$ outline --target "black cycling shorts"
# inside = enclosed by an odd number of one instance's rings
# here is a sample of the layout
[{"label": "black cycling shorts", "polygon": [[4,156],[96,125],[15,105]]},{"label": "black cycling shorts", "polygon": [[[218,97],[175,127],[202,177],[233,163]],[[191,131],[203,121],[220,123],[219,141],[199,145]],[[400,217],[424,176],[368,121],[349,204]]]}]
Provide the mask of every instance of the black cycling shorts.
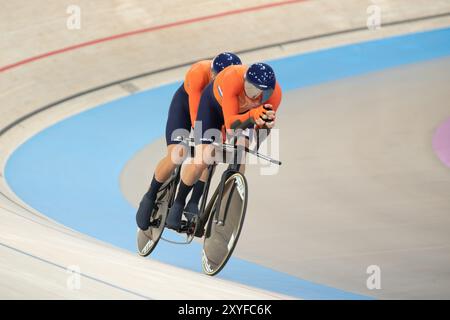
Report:
[{"label": "black cycling shorts", "polygon": [[[174,95],[171,102],[168,114],[165,133],[167,145],[173,144],[177,144],[180,142],[172,140],[172,134],[174,134],[174,138],[178,136],[188,137],[192,126],[190,117],[189,106],[189,97],[187,93],[184,88],[184,84],[182,84],[177,90]],[[174,131],[178,129],[185,129],[181,131]],[[180,134],[184,132],[188,134]]]},{"label": "black cycling shorts", "polygon": [[197,116],[194,133],[195,137],[195,144],[209,144],[213,141],[211,140],[220,142],[222,128],[224,124],[224,118],[222,108],[216,99],[213,92],[213,82],[211,82],[203,91],[200,101]]}]

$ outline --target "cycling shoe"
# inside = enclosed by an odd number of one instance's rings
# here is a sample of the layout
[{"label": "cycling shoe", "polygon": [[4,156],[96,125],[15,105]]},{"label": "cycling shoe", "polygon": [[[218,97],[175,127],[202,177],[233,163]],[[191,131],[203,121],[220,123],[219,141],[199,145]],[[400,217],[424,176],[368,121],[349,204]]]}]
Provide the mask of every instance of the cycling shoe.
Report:
[{"label": "cycling shoe", "polygon": [[155,198],[151,198],[146,194],[145,194],[142,199],[139,206],[138,210],[136,214],[136,222],[139,228],[144,231],[148,229],[150,224],[150,217],[154,208]]},{"label": "cycling shoe", "polygon": [[183,212],[184,206],[184,205],[175,201],[170,209],[169,213],[166,220],[166,227],[177,231],[180,229],[181,225],[181,220]]}]

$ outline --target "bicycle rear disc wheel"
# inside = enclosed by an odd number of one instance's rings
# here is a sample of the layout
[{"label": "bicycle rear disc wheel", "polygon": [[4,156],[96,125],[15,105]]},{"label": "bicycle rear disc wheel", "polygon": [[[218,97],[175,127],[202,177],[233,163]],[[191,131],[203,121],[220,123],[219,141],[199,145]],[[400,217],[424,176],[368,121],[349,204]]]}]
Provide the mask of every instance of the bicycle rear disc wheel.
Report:
[{"label": "bicycle rear disc wheel", "polygon": [[[205,234],[202,256],[202,268],[205,274],[213,276],[219,273],[226,264],[231,256],[236,245],[242,228],[245,216],[248,197],[248,186],[245,177],[240,173],[233,173],[225,182],[222,200],[219,208],[217,208],[218,202],[218,195],[210,201],[214,201],[209,221],[208,222]],[[223,226],[215,222],[216,213],[220,214],[217,216],[226,217]]]}]

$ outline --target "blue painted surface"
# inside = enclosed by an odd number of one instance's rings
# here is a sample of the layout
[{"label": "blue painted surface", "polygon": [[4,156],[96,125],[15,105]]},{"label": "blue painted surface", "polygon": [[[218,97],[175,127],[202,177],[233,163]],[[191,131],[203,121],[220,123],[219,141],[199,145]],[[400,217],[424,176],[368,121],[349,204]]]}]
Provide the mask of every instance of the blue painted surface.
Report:
[{"label": "blue painted surface", "polygon": [[[5,175],[9,184],[16,194],[35,209],[64,224],[84,233],[128,250],[135,252],[135,210],[124,200],[119,187],[119,174],[129,159],[147,144],[163,135],[167,112],[171,97],[180,83],[174,83],[136,94],[108,103],[65,120],[41,132],[26,142],[14,152],[7,163]],[[330,49],[271,61],[281,85],[285,91],[410,63],[418,62],[450,55],[450,28]],[[223,278],[301,298],[312,299],[364,299],[365,297],[307,281],[233,257],[219,276]],[[158,260],[200,272],[201,245],[195,243],[188,246],[179,246],[160,242],[152,257]]]},{"label": "blue painted surface", "polygon": [[270,62],[284,91],[358,75],[412,63],[443,57],[450,55],[450,28],[436,30],[388,38],[380,40],[333,48],[271,61]]}]

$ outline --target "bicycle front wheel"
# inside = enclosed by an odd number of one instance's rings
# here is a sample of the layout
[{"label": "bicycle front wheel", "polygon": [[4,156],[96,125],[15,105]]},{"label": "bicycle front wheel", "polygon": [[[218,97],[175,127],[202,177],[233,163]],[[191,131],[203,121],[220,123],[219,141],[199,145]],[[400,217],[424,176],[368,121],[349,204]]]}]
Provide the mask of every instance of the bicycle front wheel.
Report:
[{"label": "bicycle front wheel", "polygon": [[[226,264],[231,256],[236,245],[243,225],[246,211],[248,196],[248,186],[245,177],[240,173],[234,173],[226,180],[223,191],[222,199],[220,203],[220,208],[218,208],[218,197],[220,196],[217,192],[212,200],[213,204],[205,235],[202,256],[202,267],[205,274],[213,276],[219,273]],[[215,217],[224,217],[224,224],[218,223]]]}]

